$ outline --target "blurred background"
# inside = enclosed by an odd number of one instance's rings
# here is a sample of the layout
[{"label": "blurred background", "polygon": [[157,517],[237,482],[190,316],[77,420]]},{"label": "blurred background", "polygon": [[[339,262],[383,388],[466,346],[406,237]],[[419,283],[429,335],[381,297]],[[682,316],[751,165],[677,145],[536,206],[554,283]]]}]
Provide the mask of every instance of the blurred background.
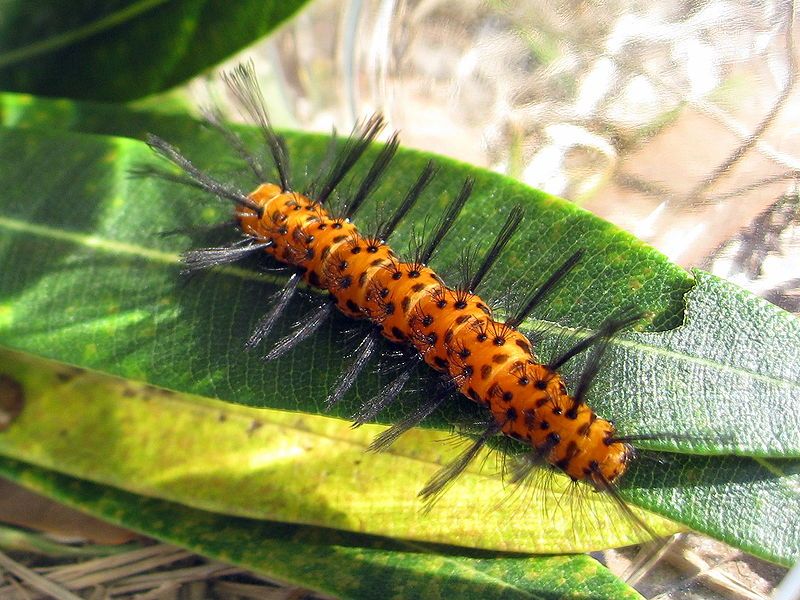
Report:
[{"label": "blurred background", "polygon": [[[393,0],[316,0],[272,37],[245,53],[255,58],[276,121],[281,125],[329,132],[334,125],[345,133],[357,119],[379,109],[401,133],[402,144],[447,155],[518,178],[530,185],[571,200],[642,238],[684,267],[700,267],[727,278],[789,310],[800,311],[797,215],[800,142],[793,2],[784,0],[635,2],[616,0],[596,2]],[[195,95],[204,98],[211,77],[190,86]],[[224,98],[225,92],[217,80],[211,92]]]}]

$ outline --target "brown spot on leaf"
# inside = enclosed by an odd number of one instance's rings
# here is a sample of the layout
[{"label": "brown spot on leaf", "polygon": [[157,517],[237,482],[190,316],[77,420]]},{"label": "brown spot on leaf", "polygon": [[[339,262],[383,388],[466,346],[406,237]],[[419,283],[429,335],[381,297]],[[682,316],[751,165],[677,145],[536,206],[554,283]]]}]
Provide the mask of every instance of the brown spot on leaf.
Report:
[{"label": "brown spot on leaf", "polygon": [[85,372],[82,368],[70,366],[66,366],[64,370],[56,373],[56,376],[61,383],[66,383],[77,377],[81,375]]},{"label": "brown spot on leaf", "polygon": [[16,418],[21,412],[24,406],[24,391],[22,385],[15,379],[6,375],[0,375],[0,431],[5,430]]}]

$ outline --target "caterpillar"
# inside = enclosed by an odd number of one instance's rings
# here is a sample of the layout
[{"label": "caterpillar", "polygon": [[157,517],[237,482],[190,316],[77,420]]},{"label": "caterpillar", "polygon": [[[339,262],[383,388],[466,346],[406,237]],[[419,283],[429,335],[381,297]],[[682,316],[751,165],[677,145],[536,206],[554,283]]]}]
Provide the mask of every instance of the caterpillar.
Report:
[{"label": "caterpillar", "polygon": [[[183,256],[188,271],[231,263],[255,254],[266,255],[273,261],[294,271],[245,345],[252,349],[266,339],[302,283],[327,292],[329,299],[305,319],[294,332],[277,342],[264,358],[275,359],[310,337],[336,310],[350,318],[370,322],[373,326],[352,362],[341,375],[325,401],[329,407],[339,401],[378,351],[381,337],[404,347],[412,357],[397,377],[354,415],[355,426],[369,421],[396,400],[420,361],[439,374],[438,384],[426,400],[374,440],[371,450],[384,450],[403,433],[421,422],[457,394],[485,408],[485,419],[468,448],[431,478],[419,493],[428,508],[467,467],[490,440],[500,435],[524,444],[528,451],[512,470],[512,480],[521,481],[536,467],[547,465],[592,488],[610,494],[629,517],[647,529],[618,495],[616,486],[636,454],[631,442],[638,438],[621,436],[610,421],[597,415],[585,400],[611,337],[642,319],[642,315],[628,309],[606,320],[596,332],[544,363],[537,358],[532,342],[517,328],[580,261],[581,250],[569,257],[503,321],[497,320],[489,304],[475,292],[524,219],[522,207],[513,207],[490,249],[458,286],[451,287],[428,265],[472,193],[473,181],[467,178],[425,240],[419,240],[410,260],[405,260],[388,244],[393,232],[436,175],[436,166],[430,161],[403,197],[397,209],[370,234],[362,233],[352,220],[385,172],[400,144],[396,132],[388,139],[355,191],[336,213],[327,206],[334,192],[386,124],[379,114],[358,124],[325,173],[305,194],[292,187],[286,146],[272,126],[251,65],[240,65],[224,78],[247,115],[258,124],[278,176],[274,183],[215,108],[205,111],[206,124],[222,133],[262,183],[246,195],[201,171],[175,147],[152,133],[146,141],[156,153],[182,170],[181,175],[152,168],[145,173],[195,187],[234,204],[233,220],[243,239],[230,246],[191,250]],[[586,364],[572,393],[560,371],[564,364],[582,352],[589,352]]]}]

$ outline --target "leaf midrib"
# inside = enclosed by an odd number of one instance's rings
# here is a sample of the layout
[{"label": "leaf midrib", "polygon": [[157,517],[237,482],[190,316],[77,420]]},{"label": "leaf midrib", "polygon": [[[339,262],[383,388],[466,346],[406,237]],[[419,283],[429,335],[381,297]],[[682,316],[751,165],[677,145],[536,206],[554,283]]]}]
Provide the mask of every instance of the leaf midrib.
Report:
[{"label": "leaf midrib", "polygon": [[23,46],[0,54],[0,69],[19,63],[49,51],[59,49],[109,29],[167,2],[169,0],[140,0],[135,3],[95,21],[40,41]]},{"label": "leaf midrib", "polygon": [[[0,216],[0,227],[11,231],[29,234],[53,240],[67,242],[83,247],[96,249],[115,255],[121,254],[143,258],[159,263],[174,266],[182,266],[184,263],[180,254],[149,249],[141,246],[77,232],[33,224],[15,219]],[[262,273],[229,265],[220,267],[216,270],[246,280],[277,283],[284,281],[279,276]]]},{"label": "leaf midrib", "polygon": [[[15,219],[0,216],[0,228],[66,242],[103,251],[115,255],[122,254],[138,257],[173,266],[181,266],[183,262],[180,254],[149,249],[141,246],[77,232],[33,224]],[[647,344],[620,336],[611,341],[613,345],[632,348],[644,354],[665,357],[666,359],[700,365],[710,369],[734,374],[781,386],[800,387],[800,382],[794,381],[760,373],[747,369],[676,351],[660,346]],[[284,281],[281,277],[228,265],[219,267],[216,271],[247,281],[256,281],[280,284]],[[532,329],[546,323],[548,327],[554,327],[563,333],[578,337],[591,335],[593,331],[586,328],[573,328],[536,319],[528,319],[522,329]],[[638,336],[665,335],[661,332],[652,334],[639,333]]]}]

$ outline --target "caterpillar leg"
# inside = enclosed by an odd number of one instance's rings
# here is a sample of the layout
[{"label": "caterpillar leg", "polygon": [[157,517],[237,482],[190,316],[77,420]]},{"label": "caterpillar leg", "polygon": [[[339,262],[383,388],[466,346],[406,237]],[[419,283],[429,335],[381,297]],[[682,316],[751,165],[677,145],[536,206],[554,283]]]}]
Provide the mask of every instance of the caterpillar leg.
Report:
[{"label": "caterpillar leg", "polygon": [[293,297],[302,278],[301,273],[293,273],[281,291],[275,297],[274,303],[272,307],[257,324],[255,329],[245,344],[246,349],[251,349],[257,346],[266,338],[289,304]]},{"label": "caterpillar leg", "polygon": [[339,401],[353,385],[356,379],[378,350],[380,341],[380,331],[373,328],[360,344],[356,350],[356,355],[355,359],[339,377],[325,401],[326,407],[329,408]]},{"label": "caterpillar leg", "polygon": [[333,303],[327,302],[311,313],[308,317],[303,319],[292,333],[278,341],[274,347],[264,357],[265,360],[273,360],[281,356],[295,347],[315,333],[324,323],[332,313],[334,307]]}]

